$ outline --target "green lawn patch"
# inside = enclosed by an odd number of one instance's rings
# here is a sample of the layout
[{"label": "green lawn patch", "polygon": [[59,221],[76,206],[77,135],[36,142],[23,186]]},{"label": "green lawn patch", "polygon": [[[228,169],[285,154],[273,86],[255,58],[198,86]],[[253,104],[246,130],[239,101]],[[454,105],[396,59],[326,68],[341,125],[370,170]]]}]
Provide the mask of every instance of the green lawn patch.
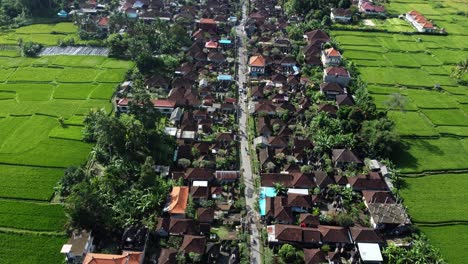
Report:
[{"label": "green lawn patch", "polygon": [[129,69],[135,66],[134,62],[130,61],[113,59],[114,58],[107,58],[103,64],[102,65],[103,68],[120,69]]},{"label": "green lawn patch", "polygon": [[[382,109],[388,109],[388,101],[391,100],[391,96],[390,95],[376,94],[372,94],[373,99],[374,97],[374,101],[376,104],[377,108]],[[405,96],[406,100],[406,103],[403,110],[410,111],[415,111],[419,109],[415,106],[415,105],[411,100],[411,99]]]}]

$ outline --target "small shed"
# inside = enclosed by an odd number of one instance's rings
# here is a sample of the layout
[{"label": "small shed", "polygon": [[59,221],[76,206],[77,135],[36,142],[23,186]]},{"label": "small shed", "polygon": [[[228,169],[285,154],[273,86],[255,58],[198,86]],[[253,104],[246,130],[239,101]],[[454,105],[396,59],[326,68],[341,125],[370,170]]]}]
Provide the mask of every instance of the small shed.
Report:
[{"label": "small shed", "polygon": [[358,243],[358,247],[362,262],[365,263],[381,263],[383,262],[383,258],[380,249],[379,244],[375,243]]}]

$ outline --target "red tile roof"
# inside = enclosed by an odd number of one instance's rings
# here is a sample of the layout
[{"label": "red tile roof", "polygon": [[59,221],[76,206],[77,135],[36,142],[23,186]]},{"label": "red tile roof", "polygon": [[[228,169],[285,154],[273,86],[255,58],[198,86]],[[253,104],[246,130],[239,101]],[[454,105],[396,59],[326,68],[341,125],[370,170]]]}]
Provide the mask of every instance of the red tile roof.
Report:
[{"label": "red tile roof", "polygon": [[158,99],[156,100],[151,100],[155,108],[156,107],[167,107],[171,108],[175,107],[176,103],[176,101],[174,100],[162,99]]},{"label": "red tile roof", "polygon": [[259,56],[252,56],[249,61],[249,65],[251,66],[260,67],[264,67],[266,63],[266,61],[264,57],[261,55],[257,55]]},{"label": "red tile roof", "polygon": [[216,24],[216,21],[213,19],[206,18],[202,18],[199,23],[204,24]]}]

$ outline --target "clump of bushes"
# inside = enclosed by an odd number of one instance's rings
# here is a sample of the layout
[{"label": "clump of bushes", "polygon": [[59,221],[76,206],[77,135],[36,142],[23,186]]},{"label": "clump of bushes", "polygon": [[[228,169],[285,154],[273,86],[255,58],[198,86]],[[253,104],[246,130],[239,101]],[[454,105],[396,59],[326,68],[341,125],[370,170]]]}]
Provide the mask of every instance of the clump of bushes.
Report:
[{"label": "clump of bushes", "polygon": [[37,43],[28,41],[29,42],[24,42],[21,47],[22,49],[22,55],[28,57],[36,57],[43,47],[42,44]]}]

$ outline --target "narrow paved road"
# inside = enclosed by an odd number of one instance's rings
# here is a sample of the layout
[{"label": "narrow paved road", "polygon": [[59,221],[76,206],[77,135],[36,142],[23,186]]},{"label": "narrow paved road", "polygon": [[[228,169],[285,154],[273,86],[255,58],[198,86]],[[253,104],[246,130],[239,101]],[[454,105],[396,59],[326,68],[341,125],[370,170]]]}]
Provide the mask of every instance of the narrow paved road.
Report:
[{"label": "narrow paved road", "polygon": [[247,79],[246,73],[247,71],[247,53],[245,40],[247,39],[244,27],[245,20],[247,17],[247,7],[244,1],[242,9],[242,21],[236,28],[236,32],[239,39],[238,50],[238,60],[239,64],[238,71],[239,103],[239,123],[241,150],[240,152],[242,165],[241,166],[243,173],[245,185],[245,195],[247,210],[247,226],[250,232],[250,241],[251,263],[262,263],[261,259],[259,237],[257,226],[259,219],[258,213],[254,209],[257,196],[253,182],[253,178],[250,157],[248,151],[249,146],[248,141],[248,131],[247,127],[248,123],[247,117],[249,112],[248,107],[250,100],[244,100],[248,95],[243,95],[241,91],[248,88],[243,86]]}]

